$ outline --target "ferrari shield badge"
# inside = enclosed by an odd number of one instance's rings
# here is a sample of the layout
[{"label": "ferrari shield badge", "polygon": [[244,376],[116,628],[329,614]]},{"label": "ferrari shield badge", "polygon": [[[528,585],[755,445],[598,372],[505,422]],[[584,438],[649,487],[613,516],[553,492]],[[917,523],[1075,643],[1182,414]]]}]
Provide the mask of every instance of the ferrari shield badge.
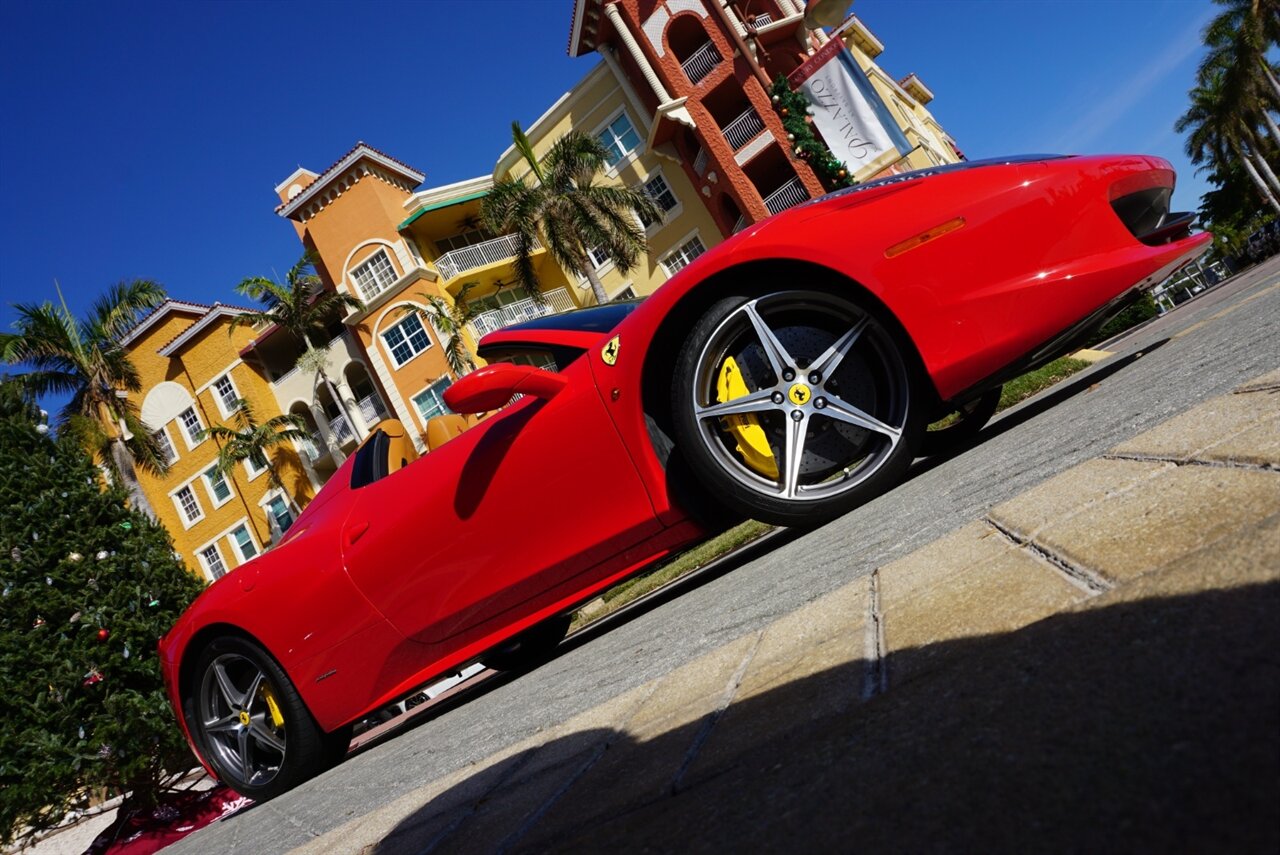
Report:
[{"label": "ferrari shield badge", "polygon": [[601,357],[605,364],[612,366],[615,364],[618,358],[620,347],[620,336],[613,336],[604,346],[601,351]]}]

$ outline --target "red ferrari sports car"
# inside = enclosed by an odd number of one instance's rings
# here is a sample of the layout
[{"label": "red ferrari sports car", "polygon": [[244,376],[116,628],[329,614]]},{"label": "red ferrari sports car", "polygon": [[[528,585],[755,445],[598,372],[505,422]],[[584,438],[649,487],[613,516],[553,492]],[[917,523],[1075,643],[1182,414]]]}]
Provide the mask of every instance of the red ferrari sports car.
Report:
[{"label": "red ferrari sports car", "polygon": [[498,411],[417,459],[398,422],[384,422],[335,474],[276,547],[211,585],[159,643],[172,704],[198,756],[213,775],[248,797],[270,798],[319,771],[345,751],[352,723],[436,677],[477,661],[499,668],[520,668],[547,654],[565,635],[569,612],[604,589],[742,515],[787,525],[812,525],[837,516],[893,487],[925,444],[925,426],[946,412],[959,411],[958,433],[973,434],[989,416],[1002,382],[1069,351],[1130,300],[1208,248],[1210,234],[1190,234],[1192,215],[1169,213],[1174,174],[1168,162],[1144,156],[1058,157],[1038,156],[939,167],[868,183],[798,206],[751,227],[698,258],[642,303],[614,304],[541,319],[490,333],[479,346],[489,365],[457,380],[444,397],[456,414]]}]

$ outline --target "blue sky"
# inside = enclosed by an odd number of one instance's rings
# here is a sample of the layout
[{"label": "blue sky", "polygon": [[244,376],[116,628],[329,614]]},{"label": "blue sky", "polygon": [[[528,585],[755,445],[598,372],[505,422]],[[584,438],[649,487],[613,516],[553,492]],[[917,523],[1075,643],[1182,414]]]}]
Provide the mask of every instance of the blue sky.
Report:
[{"label": "blue sky", "polygon": [[[273,187],[301,164],[319,172],[361,139],[425,172],[430,186],[487,174],[508,142],[510,121],[531,122],[596,63],[594,56],[572,59],[565,54],[572,0],[471,0],[467,2],[41,2],[5,0],[0,15],[0,326],[12,323],[11,302],[53,299],[56,279],[77,314],[109,283],[134,276],[157,279],[177,298],[235,303],[234,284],[247,276],[283,273],[301,252],[291,224],[275,216]],[[1022,152],[1141,152],[1165,156],[1180,170],[1179,208],[1194,208],[1206,186],[1193,175],[1172,125],[1183,109],[1201,51],[1199,33],[1214,11],[1208,0],[984,0],[858,0],[851,8],[887,47],[879,62],[896,78],[915,71],[937,96],[930,108],[971,158]]]}]

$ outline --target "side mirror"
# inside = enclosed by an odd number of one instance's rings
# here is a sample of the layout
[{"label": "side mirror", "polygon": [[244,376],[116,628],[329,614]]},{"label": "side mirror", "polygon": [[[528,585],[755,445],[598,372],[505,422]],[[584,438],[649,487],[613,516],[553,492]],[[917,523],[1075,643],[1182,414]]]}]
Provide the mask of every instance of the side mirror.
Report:
[{"label": "side mirror", "polygon": [[548,400],[560,392],[569,382],[562,375],[531,366],[502,363],[497,363],[483,367],[462,377],[446,389],[443,396],[447,406],[456,413],[473,414],[499,409],[517,394],[526,395]]}]

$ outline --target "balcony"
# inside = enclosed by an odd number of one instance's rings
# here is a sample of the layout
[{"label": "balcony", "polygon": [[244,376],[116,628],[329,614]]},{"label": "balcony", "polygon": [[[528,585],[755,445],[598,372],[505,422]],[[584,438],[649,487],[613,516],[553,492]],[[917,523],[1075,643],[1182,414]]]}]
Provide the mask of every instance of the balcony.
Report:
[{"label": "balcony", "polygon": [[572,310],[577,308],[567,290],[562,287],[543,293],[546,305],[540,305],[527,298],[475,315],[468,324],[472,334],[477,340],[488,333],[509,325],[556,313]]},{"label": "balcony", "polygon": [[752,108],[749,108],[723,128],[723,134],[735,152],[741,149],[749,142],[765,130],[765,123]]},{"label": "balcony", "polygon": [[[447,252],[433,262],[443,278],[447,280],[452,279],[466,272],[512,259],[517,255],[519,238],[513,234],[500,237]],[[536,238],[530,250],[542,248]]]},{"label": "balcony", "polygon": [[389,417],[384,404],[375,392],[357,401],[358,408],[366,424],[371,428],[379,422]]},{"label": "balcony", "polygon": [[809,200],[808,194],[799,178],[795,176],[764,199],[764,204],[771,214],[776,214],[786,209]]},{"label": "balcony", "polygon": [[722,59],[714,44],[708,41],[696,50],[680,64],[691,84],[696,85],[716,68]]},{"label": "balcony", "polygon": [[341,447],[356,439],[355,433],[345,416],[339,415],[330,420],[329,425],[329,432],[336,446]]}]

